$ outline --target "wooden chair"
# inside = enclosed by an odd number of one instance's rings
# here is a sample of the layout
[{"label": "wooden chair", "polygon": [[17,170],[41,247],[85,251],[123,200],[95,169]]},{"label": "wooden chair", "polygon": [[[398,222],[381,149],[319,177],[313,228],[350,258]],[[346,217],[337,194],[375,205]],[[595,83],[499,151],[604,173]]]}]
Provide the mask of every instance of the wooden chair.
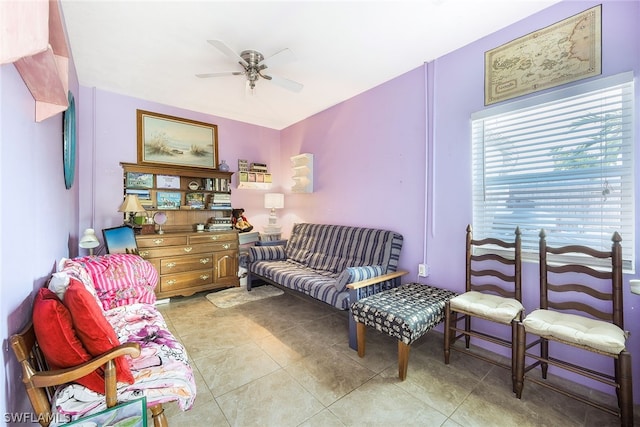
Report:
[{"label": "wooden chair", "polygon": [[[38,345],[32,323],[29,323],[21,332],[10,337],[10,343],[18,361],[22,367],[22,380],[25,385],[28,396],[38,420],[43,427],[47,427],[54,420],[51,408],[51,400],[56,387],[76,380],[100,368],[104,368],[105,386],[105,396],[107,407],[112,407],[119,403],[117,399],[115,358],[125,355],[138,357],[141,351],[138,343],[125,343],[94,359],[72,368],[57,370],[49,370],[42,353]],[[152,413],[155,427],[167,427],[168,423],[161,404],[150,407]]]},{"label": "wooden chair", "polygon": [[[519,228],[516,228],[514,242],[509,242],[494,238],[478,240],[473,239],[471,226],[469,224],[466,235],[466,292],[452,299],[445,305],[444,355],[445,364],[450,364],[450,350],[455,350],[511,370],[514,390],[515,390],[515,351],[516,325],[522,318],[525,309],[521,303],[521,234]],[[469,349],[471,337],[480,339],[512,349],[511,362],[507,364]],[[472,318],[482,319],[511,327],[509,340],[472,328]],[[454,345],[455,341],[464,336],[465,340],[465,347]],[[463,319],[465,323],[462,327],[458,325]]]},{"label": "wooden chair", "polygon": [[[623,317],[621,236],[616,232],[612,238],[612,251],[599,251],[587,247],[574,245],[554,248],[547,246],[545,233],[543,229],[540,234],[540,308],[529,314],[518,326],[516,369],[516,397],[521,398],[524,384],[525,374],[538,365],[541,369],[542,379],[526,374],[528,380],[620,417],[622,426],[633,426],[633,410],[631,356],[625,349],[627,334],[624,330]],[[614,387],[617,396],[618,408],[614,409],[546,380],[549,365],[578,374]],[[576,360],[562,360],[550,355],[549,341],[556,342],[609,357],[614,360],[613,373],[599,372],[585,366],[581,357],[574,351],[570,353]],[[609,264],[605,271],[574,262],[576,256],[578,260],[597,259]],[[526,334],[539,337],[527,346]],[[539,345],[539,355],[529,351]],[[526,358],[533,359],[532,363],[526,367]],[[567,262],[568,256],[574,256]]]}]

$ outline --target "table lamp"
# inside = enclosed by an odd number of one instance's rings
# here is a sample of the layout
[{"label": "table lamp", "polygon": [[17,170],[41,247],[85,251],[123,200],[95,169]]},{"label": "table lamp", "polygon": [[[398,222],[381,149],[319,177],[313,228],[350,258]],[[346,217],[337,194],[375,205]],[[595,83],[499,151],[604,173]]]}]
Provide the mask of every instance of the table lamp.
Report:
[{"label": "table lamp", "polygon": [[84,229],[83,235],[80,239],[79,243],[79,247],[85,249],[89,249],[89,255],[93,256],[93,250],[101,244],[96,236],[94,229],[90,228]]},{"label": "table lamp", "polygon": [[264,229],[266,234],[273,234],[280,233],[281,227],[280,225],[277,225],[276,209],[280,209],[284,208],[284,194],[280,193],[266,193],[264,200],[264,207],[270,210],[268,225]]},{"label": "table lamp", "polygon": [[141,204],[139,200],[137,195],[128,194],[121,205],[118,210],[120,212],[129,212],[128,226],[134,227],[134,217],[137,212],[146,212],[144,208]]}]

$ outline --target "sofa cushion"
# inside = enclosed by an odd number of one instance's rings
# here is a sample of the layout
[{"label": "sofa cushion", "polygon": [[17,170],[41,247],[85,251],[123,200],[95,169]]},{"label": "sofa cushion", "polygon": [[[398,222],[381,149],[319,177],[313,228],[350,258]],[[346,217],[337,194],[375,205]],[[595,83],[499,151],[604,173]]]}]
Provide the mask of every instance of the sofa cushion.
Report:
[{"label": "sofa cushion", "polygon": [[[93,356],[98,356],[121,344],[113,328],[105,318],[102,310],[93,297],[77,279],[71,279],[71,283],[67,289],[63,301],[64,305],[68,308],[78,337],[88,352]],[[130,369],[128,361],[124,355],[115,359],[116,371],[116,377],[119,382],[133,383],[134,379]]]},{"label": "sofa cushion", "polygon": [[306,264],[317,239],[317,235],[312,232],[313,229],[310,224],[294,224],[291,235],[287,242],[286,251],[287,259],[303,264]]},{"label": "sofa cushion", "polygon": [[251,246],[249,249],[249,261],[252,262],[264,260],[274,261],[277,260],[286,260],[287,258],[285,250],[285,246]]},{"label": "sofa cushion", "polygon": [[88,271],[93,281],[95,288],[104,310],[135,303],[155,304],[156,298],[154,291],[158,281],[158,273],[151,263],[137,255],[129,254],[109,254],[101,257],[94,257],[90,256],[73,259]]},{"label": "sofa cushion", "polygon": [[102,306],[100,299],[98,297],[92,278],[85,268],[80,263],[70,259],[63,258],[58,264],[58,272],[53,274],[51,279],[49,282],[49,289],[53,290],[58,296],[58,298],[62,301],[64,297],[64,293],[70,282],[69,279],[74,278],[83,283],[86,288],[94,297],[97,303]]},{"label": "sofa cushion", "polygon": [[[36,295],[33,308],[33,321],[34,329],[38,343],[50,368],[54,370],[77,366],[92,359],[92,357],[87,351],[77,336],[73,326],[71,315],[69,311],[52,291],[47,288],[41,288]],[[75,381],[76,382],[98,393],[104,393],[105,387],[104,377],[95,371]]]},{"label": "sofa cushion", "polygon": [[390,259],[392,247],[391,243],[394,233],[389,231],[357,227],[330,225],[325,225],[316,230],[318,240],[309,257],[308,266],[314,269],[340,273],[347,267],[355,267],[371,265],[387,265]]},{"label": "sofa cushion", "polygon": [[384,272],[382,266],[365,266],[361,267],[348,267],[341,273],[336,282],[336,289],[340,291],[344,290],[348,284],[376,277],[382,275]]}]

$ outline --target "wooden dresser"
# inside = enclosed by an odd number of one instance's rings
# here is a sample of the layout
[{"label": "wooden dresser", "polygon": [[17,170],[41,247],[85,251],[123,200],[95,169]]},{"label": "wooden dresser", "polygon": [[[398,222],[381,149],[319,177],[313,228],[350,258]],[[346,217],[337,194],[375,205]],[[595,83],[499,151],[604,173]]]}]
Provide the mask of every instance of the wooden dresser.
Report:
[{"label": "wooden dresser", "polygon": [[237,231],[218,231],[206,232],[169,232],[162,234],[137,235],[136,238],[140,256],[149,261],[155,266],[160,276],[156,292],[157,298],[163,298],[180,295],[188,296],[200,291],[228,287],[239,286],[238,269],[238,251],[239,243]]}]

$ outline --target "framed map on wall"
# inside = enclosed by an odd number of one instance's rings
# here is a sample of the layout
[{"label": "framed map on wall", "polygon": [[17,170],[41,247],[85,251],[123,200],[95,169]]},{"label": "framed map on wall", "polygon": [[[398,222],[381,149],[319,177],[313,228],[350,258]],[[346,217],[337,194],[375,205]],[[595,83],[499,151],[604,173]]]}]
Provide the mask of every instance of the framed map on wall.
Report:
[{"label": "framed map on wall", "polygon": [[491,104],[585,78],[601,74],[601,5],[592,8],[549,26],[514,40],[494,49],[485,52],[485,105]]}]

